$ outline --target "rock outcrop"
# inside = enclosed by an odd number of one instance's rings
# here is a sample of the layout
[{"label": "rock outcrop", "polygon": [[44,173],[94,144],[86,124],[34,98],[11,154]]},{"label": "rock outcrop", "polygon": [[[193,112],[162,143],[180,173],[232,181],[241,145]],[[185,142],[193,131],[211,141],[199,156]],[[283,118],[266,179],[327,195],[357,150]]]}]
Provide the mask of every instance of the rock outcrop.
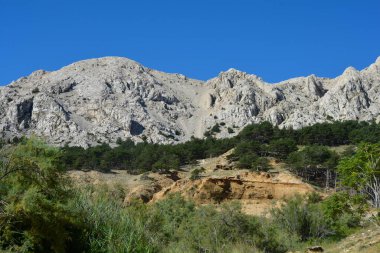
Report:
[{"label": "rock outcrop", "polygon": [[0,137],[5,138],[33,134],[45,138],[49,143],[57,145],[79,145],[84,147],[102,142],[115,143],[118,138],[124,139],[131,138],[136,141],[146,140],[159,143],[173,143],[189,140],[191,136],[202,137],[205,132],[217,123],[221,123],[221,133],[216,133],[216,137],[226,137],[237,133],[241,128],[250,123],[268,121],[281,127],[299,128],[319,122],[335,120],[380,120],[380,58],[366,69],[359,71],[351,67],[346,69],[342,75],[333,79],[312,76],[296,78],[274,84],[265,83],[261,78],[237,70],[231,69],[206,82],[191,79],[179,74],[169,74],[147,68],[136,62],[125,58],[108,57],[77,62],[54,72],[40,70],[0,88]]},{"label": "rock outcrop", "polygon": [[292,197],[298,194],[303,195],[309,194],[316,191],[313,187],[300,179],[287,172],[273,173],[264,173],[236,171],[234,176],[208,176],[194,181],[186,178],[178,180],[171,185],[159,191],[153,195],[151,202],[155,202],[164,199],[171,194],[177,193],[182,195],[184,198],[189,199],[198,204],[218,204],[232,201],[236,201],[241,204],[243,212],[250,214],[263,214],[272,208],[276,202],[277,206],[285,199]]}]

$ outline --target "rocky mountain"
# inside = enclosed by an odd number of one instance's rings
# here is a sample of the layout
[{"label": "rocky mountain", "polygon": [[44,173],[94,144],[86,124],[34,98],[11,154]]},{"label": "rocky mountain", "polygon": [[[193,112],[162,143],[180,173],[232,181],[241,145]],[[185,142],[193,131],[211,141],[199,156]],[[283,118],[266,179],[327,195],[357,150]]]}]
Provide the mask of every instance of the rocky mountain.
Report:
[{"label": "rocky mountain", "polygon": [[220,125],[220,133],[215,132],[215,137],[224,137],[235,134],[243,127],[250,123],[268,121],[281,127],[289,127],[298,128],[320,122],[335,120],[373,120],[380,121],[380,58],[366,69],[359,71],[351,67],[347,68],[343,74],[333,79],[312,76],[295,78],[274,84],[265,83],[260,77],[232,69],[220,73],[219,76],[205,82],[191,79],[179,74],[169,74],[147,68],[136,62],[125,58],[112,57],[81,61],[52,72],[40,70],[0,88],[0,137],[5,138],[32,134],[45,138],[50,144],[90,146],[102,142],[114,143],[119,138],[123,139],[130,138],[136,141],[146,140],[159,143],[171,143],[189,140],[193,136],[200,138],[216,124]]}]

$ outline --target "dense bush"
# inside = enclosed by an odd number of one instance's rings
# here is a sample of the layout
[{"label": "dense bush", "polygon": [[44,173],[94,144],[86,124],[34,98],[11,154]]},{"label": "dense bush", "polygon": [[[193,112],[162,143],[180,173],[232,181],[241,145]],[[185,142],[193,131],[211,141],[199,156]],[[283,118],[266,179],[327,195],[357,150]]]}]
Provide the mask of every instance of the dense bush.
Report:
[{"label": "dense bush", "polygon": [[332,236],[337,238],[341,238],[349,234],[350,230],[351,229],[359,226],[363,216],[366,210],[367,205],[365,200],[362,196],[358,195],[351,195],[347,192],[342,191],[332,195],[322,202],[321,205],[325,221],[330,227],[333,232]]},{"label": "dense bush", "polygon": [[295,196],[294,198],[289,199],[279,208],[272,210],[272,213],[271,213],[275,223],[277,224],[289,234],[295,235],[297,239],[301,241],[305,241],[314,238],[324,238],[328,236],[333,233],[333,232],[326,221],[322,214],[323,214],[320,205],[314,203],[310,203],[299,196]]},{"label": "dense bush", "polygon": [[[297,131],[296,135],[298,140],[298,143],[304,145],[311,145],[316,144],[321,145],[332,146],[343,145],[357,142],[351,137],[355,137],[357,133],[356,132],[357,130],[366,129],[370,124],[366,122],[350,121],[345,121],[341,122],[337,121],[332,123],[318,123],[311,126],[305,127]],[[376,124],[371,124],[378,129],[380,127]]]},{"label": "dense bush", "polygon": [[317,240],[321,240],[325,238],[332,238],[338,240],[348,235],[352,229],[360,226],[360,222],[366,209],[365,201],[359,196],[351,196],[346,192],[338,192],[323,200],[314,193],[304,198],[300,196],[296,196],[285,201],[280,208],[276,208],[271,211],[273,222],[286,232],[294,240],[298,241]]},{"label": "dense bush", "polygon": [[59,252],[82,250],[79,236],[80,226],[75,219],[75,214],[69,210],[69,202],[73,194],[69,187],[70,185],[62,173],[63,170],[57,164],[57,158],[60,150],[49,147],[37,140],[32,139],[27,141],[23,141],[17,146],[8,151],[8,154],[1,158],[0,177],[0,249],[6,249],[17,252]]},{"label": "dense bush", "polygon": [[349,133],[349,139],[351,143],[358,143],[362,142],[371,143],[376,143],[380,142],[380,125],[375,123],[361,123],[361,127],[359,127],[353,130]]},{"label": "dense bush", "polygon": [[373,206],[380,209],[380,144],[374,144],[362,143],[353,155],[345,158],[340,161],[337,169],[339,173],[342,186],[348,187],[365,196],[369,200],[370,200]]},{"label": "dense bush", "polygon": [[191,174],[190,179],[193,180],[199,179],[201,176],[201,174],[205,172],[205,170],[202,166],[201,168],[196,168],[191,171]]},{"label": "dense bush", "polygon": [[272,140],[280,137],[280,134],[281,130],[276,127],[272,126],[272,124],[268,122],[262,122],[264,123],[257,124],[253,124],[246,127],[241,131],[237,137],[239,140],[254,141],[255,141],[261,144],[268,143]]},{"label": "dense bush", "polygon": [[299,145],[312,145],[316,144],[318,145],[335,146],[356,143],[363,141],[373,143],[380,141],[380,125],[373,122],[372,123],[355,121],[337,121],[330,123],[319,123],[296,130],[290,129],[280,129],[271,125],[270,123],[266,122],[250,125],[246,127],[239,133],[238,138],[246,140],[255,140],[261,143],[269,143],[270,141],[282,138],[292,139]]},{"label": "dense bush", "polygon": [[329,187],[334,180],[336,175],[335,170],[339,160],[339,156],[328,148],[324,146],[319,146],[316,145],[312,146],[307,146],[301,150],[291,153],[288,157],[287,161],[290,166],[295,173],[310,181],[316,182],[318,185]]},{"label": "dense bush", "polygon": [[290,153],[291,153],[298,150],[295,140],[290,138],[283,138],[279,139],[271,140],[267,149],[269,155],[280,159],[286,159]]},{"label": "dense bush", "polygon": [[236,204],[224,205],[218,210],[211,206],[196,207],[190,202],[183,200],[179,195],[175,195],[165,200],[157,203],[149,212],[149,217],[156,217],[156,219],[151,219],[151,223],[147,226],[149,233],[154,234],[159,237],[164,252],[229,252],[239,246],[250,251],[240,251],[242,252],[257,252],[257,248],[264,252],[286,252],[286,247],[278,239],[278,232],[264,225],[258,218],[245,215],[240,211],[240,207]]},{"label": "dense bush", "polygon": [[264,154],[266,154],[266,146],[256,141],[240,141],[236,146],[233,153],[227,157],[232,161],[236,161],[239,168],[248,169],[256,171],[267,171],[271,168],[268,161],[267,157],[264,157]]},{"label": "dense bush", "polygon": [[[222,206],[217,210],[211,206],[196,207],[192,202],[186,201],[178,195],[174,195],[151,206],[147,206],[135,203],[128,207],[108,207],[110,200],[104,198],[99,202],[98,196],[90,195],[95,206],[86,205],[84,209],[92,213],[101,202],[101,212],[95,211],[96,214],[92,216],[93,221],[86,221],[87,224],[98,224],[91,229],[89,240],[96,242],[92,249],[102,245],[101,249],[108,249],[117,250],[135,247],[145,248],[146,252],[196,252],[229,252],[234,249],[238,252],[256,252],[260,250],[264,252],[286,252],[289,247],[293,247],[304,241],[320,241],[326,239],[338,239],[347,235],[351,228],[357,227],[363,213],[359,202],[348,197],[341,193],[322,201],[320,197],[310,196],[306,199],[297,196],[288,200],[279,208],[273,209],[271,219],[260,219],[242,214],[238,205],[232,204]],[[99,220],[105,223],[100,226]],[[134,239],[129,241],[121,238]],[[112,213],[106,217],[105,213]],[[113,213],[119,213],[116,217]]]},{"label": "dense bush", "polygon": [[[86,251],[99,253],[118,252],[151,253],[158,252],[158,249],[151,239],[149,239],[141,219],[143,217],[142,213],[147,209],[141,205],[134,207],[124,208],[121,200],[106,188],[102,187],[95,190],[90,188],[79,190],[72,202],[71,208],[77,215],[78,222],[82,224],[81,234]],[[149,217],[144,217],[148,221]]]}]

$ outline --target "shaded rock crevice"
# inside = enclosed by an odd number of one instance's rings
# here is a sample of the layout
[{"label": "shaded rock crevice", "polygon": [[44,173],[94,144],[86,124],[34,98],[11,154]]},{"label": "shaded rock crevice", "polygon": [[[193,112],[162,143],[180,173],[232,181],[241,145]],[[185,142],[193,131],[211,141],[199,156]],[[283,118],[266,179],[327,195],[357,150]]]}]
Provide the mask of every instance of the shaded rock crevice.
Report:
[{"label": "shaded rock crevice", "polygon": [[16,105],[17,109],[17,123],[18,123],[20,128],[23,129],[28,129],[30,126],[32,116],[33,106],[33,98],[32,98],[25,100],[20,103]]}]

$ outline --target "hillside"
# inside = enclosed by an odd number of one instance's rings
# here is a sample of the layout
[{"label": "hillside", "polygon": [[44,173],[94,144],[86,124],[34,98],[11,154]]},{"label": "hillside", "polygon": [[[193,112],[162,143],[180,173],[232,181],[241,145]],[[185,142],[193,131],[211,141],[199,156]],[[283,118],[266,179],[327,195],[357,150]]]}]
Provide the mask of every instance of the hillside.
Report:
[{"label": "hillside", "polygon": [[125,58],[107,57],[77,62],[56,71],[48,72],[40,70],[0,88],[0,137],[7,139],[33,134],[45,138],[48,143],[62,146],[66,144],[87,147],[101,142],[114,143],[119,139],[131,138],[135,141],[147,140],[156,143],[173,143],[187,141],[193,136],[202,138],[205,133],[219,138],[235,135],[247,124],[268,121],[281,127],[299,128],[319,122],[338,120],[347,120],[380,121],[379,103],[380,75],[380,58],[372,65],[360,72],[349,66],[340,76],[332,79],[312,76],[295,78],[274,84],[267,83],[259,77],[233,69],[220,73],[219,76],[205,82],[191,79],[179,74],[169,74],[147,68],[136,62]]},{"label": "hillside", "polygon": [[342,252],[353,253],[376,253],[380,251],[380,228],[377,226],[373,226],[362,229],[337,243],[330,245],[326,246],[326,253],[338,253]]},{"label": "hillside", "polygon": [[[141,200],[147,203],[153,203],[166,198],[172,194],[179,193],[185,198],[201,205],[206,204],[216,204],[235,202],[240,204],[244,213],[252,215],[265,215],[269,213],[270,209],[275,207],[282,203],[284,199],[292,197],[297,194],[307,194],[317,191],[314,187],[302,181],[300,178],[281,168],[281,164],[275,164],[271,172],[254,172],[244,169],[239,169],[225,157],[232,153],[230,151],[220,156],[206,159],[199,160],[197,165],[183,167],[177,171],[162,173],[153,172],[137,175],[132,175],[125,171],[120,170],[116,170],[109,173],[74,171],[69,172],[71,178],[80,185],[108,186],[111,191],[121,191],[124,196],[124,204],[127,205],[135,200]],[[197,179],[191,179],[192,171],[201,168],[205,169]]]},{"label": "hillside", "polygon": [[318,124],[297,130],[277,128],[267,122],[246,126],[235,138],[225,139],[204,138],[175,145],[163,145],[146,142],[134,143],[130,140],[118,141],[117,146],[111,147],[106,143],[85,149],[81,147],[53,147],[36,138],[21,138],[15,143],[7,144],[3,141],[0,156],[0,213],[0,248],[16,252],[25,252],[25,248],[32,252],[58,252],[254,252],[276,253],[302,252],[309,247],[320,245],[328,252],[376,252],[379,240],[379,203],[377,186],[380,148],[379,140],[380,124],[345,120],[341,122]]},{"label": "hillside", "polygon": [[[179,171],[163,174],[152,172],[136,175],[132,175],[122,170],[117,170],[110,173],[104,173],[93,171],[70,171],[69,175],[79,187],[89,186],[102,187],[110,191],[114,198],[124,198],[124,207],[133,204],[137,200],[147,203],[151,206],[170,197],[171,194],[180,194],[187,200],[195,202],[198,206],[211,205],[218,208],[226,204],[238,203],[241,207],[241,212],[248,215],[270,217],[270,210],[281,206],[286,200],[295,196],[316,193],[321,194],[325,199],[330,194],[307,183],[287,170],[285,164],[271,159],[272,170],[268,172],[254,172],[238,168],[226,158],[232,153],[232,150],[220,156],[199,160],[196,165],[182,167]],[[342,252],[359,253],[374,253],[380,250],[380,230],[378,225],[366,225],[346,238],[332,242],[323,242],[322,247],[326,253],[338,253]],[[289,252],[299,253],[314,245],[312,241],[296,246],[302,250],[288,251]],[[198,178],[191,179],[192,171],[201,168],[205,169]],[[345,149],[347,146],[339,146],[333,150]]]}]

